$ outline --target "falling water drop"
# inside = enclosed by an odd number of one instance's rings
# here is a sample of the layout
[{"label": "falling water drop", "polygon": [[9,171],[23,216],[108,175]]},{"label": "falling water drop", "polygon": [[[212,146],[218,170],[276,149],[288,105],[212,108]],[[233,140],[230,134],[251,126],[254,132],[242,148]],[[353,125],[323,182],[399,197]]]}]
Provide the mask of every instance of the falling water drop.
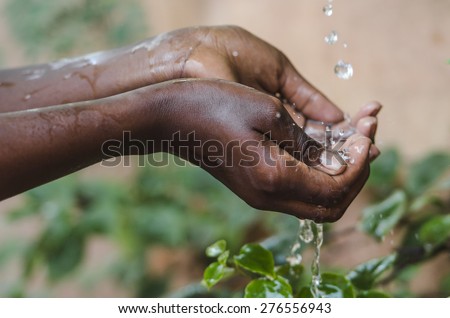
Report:
[{"label": "falling water drop", "polygon": [[342,60],[339,60],[337,64],[335,66],[334,71],[338,78],[343,79],[350,79],[353,75],[353,68],[351,64],[346,62]]},{"label": "falling water drop", "polygon": [[327,44],[331,45],[335,44],[338,40],[338,35],[336,31],[332,31],[327,35],[325,36],[324,40]]},{"label": "falling water drop", "polygon": [[275,116],[276,118],[280,118],[281,116],[280,112],[277,112]]},{"label": "falling water drop", "polygon": [[323,11],[326,16],[331,16],[333,13],[333,5],[330,3],[328,4],[323,7]]}]

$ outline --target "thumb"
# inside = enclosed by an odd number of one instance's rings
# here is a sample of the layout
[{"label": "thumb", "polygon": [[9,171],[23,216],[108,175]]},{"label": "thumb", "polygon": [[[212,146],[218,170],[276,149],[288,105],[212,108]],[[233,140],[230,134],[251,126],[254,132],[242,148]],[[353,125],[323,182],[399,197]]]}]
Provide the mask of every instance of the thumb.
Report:
[{"label": "thumb", "polygon": [[351,174],[356,174],[359,169],[364,165],[370,161],[370,153],[373,148],[370,139],[360,134],[355,134],[345,141],[343,145],[337,148],[324,149],[320,156],[320,164],[314,167],[315,168],[333,176],[339,175],[344,173],[347,174],[347,169],[350,169]]}]

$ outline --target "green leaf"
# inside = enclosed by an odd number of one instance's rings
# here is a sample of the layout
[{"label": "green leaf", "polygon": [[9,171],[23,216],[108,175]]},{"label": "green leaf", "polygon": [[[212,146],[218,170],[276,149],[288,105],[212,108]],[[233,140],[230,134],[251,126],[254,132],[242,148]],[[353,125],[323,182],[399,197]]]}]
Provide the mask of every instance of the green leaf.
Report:
[{"label": "green leaf", "polygon": [[380,291],[374,290],[369,290],[367,291],[362,291],[356,296],[359,298],[389,298],[391,297],[387,294]]},{"label": "green leaf", "polygon": [[393,254],[386,257],[377,259],[373,259],[365,263],[358,266],[352,271],[347,274],[347,278],[351,281],[354,286],[360,289],[367,290],[371,289],[376,280],[380,276],[393,265],[396,259],[396,255]]},{"label": "green leaf", "polygon": [[253,280],[246,286],[244,298],[292,298],[292,289],[289,283],[285,278],[279,276],[274,279],[265,278],[261,278]]},{"label": "green leaf", "polygon": [[51,280],[57,280],[68,274],[76,268],[80,263],[83,258],[84,248],[84,238],[77,235],[67,237],[59,246],[58,245],[55,249],[47,251],[45,256],[49,271],[49,276]]},{"label": "green leaf", "polygon": [[296,296],[296,297],[301,298],[314,298],[313,294],[312,296],[311,288],[307,287],[302,287],[299,292]]},{"label": "green leaf", "polygon": [[450,168],[450,155],[445,153],[435,153],[426,157],[412,166],[410,170],[410,173],[406,181],[406,189],[412,196],[416,196],[422,193],[428,189],[439,177],[443,175],[444,172]]},{"label": "green leaf", "polygon": [[407,198],[405,193],[401,190],[397,190],[390,196],[383,201],[375,205],[370,206],[364,209],[361,224],[364,231],[378,239],[380,239],[393,229],[404,214],[405,214],[407,206]]},{"label": "green leaf", "polygon": [[253,273],[264,275],[271,277],[275,277],[274,270],[274,261],[272,253],[258,244],[245,244],[241,249],[239,254],[234,257],[235,263],[241,267]]},{"label": "green leaf", "polygon": [[355,298],[355,292],[353,287],[350,281],[344,276],[332,273],[323,273],[321,276],[321,281],[318,287],[319,293],[321,297],[326,298]]},{"label": "green leaf", "polygon": [[276,274],[281,276],[287,279],[292,287],[293,293],[297,294],[301,285],[303,278],[304,267],[300,264],[292,266],[288,263],[285,264],[276,268]]},{"label": "green leaf", "polygon": [[427,207],[431,208],[432,207],[436,207],[441,208],[445,207],[445,204],[443,200],[439,197],[434,194],[430,193],[425,193],[414,199],[410,206],[410,211],[413,212],[419,212],[426,208]]},{"label": "green leaf", "polygon": [[432,250],[437,246],[443,243],[450,238],[450,215],[440,215],[432,218],[422,225],[418,233],[418,238],[420,242],[424,244],[426,250]]},{"label": "green leaf", "polygon": [[219,255],[217,261],[218,259],[218,262],[225,265],[228,259],[229,255],[230,254],[228,250]]},{"label": "green leaf", "polygon": [[217,257],[226,251],[226,241],[224,240],[220,240],[207,247],[206,251],[206,255],[209,257]]},{"label": "green leaf", "polygon": [[230,268],[223,264],[218,262],[214,262],[209,265],[204,272],[203,278],[202,282],[206,287],[211,288],[223,279],[228,277],[235,271],[231,268]]},{"label": "green leaf", "polygon": [[400,157],[398,151],[392,148],[382,152],[380,156],[371,165],[371,173],[369,178],[367,182],[367,185],[372,188],[376,191],[383,195],[384,195],[390,191],[395,187],[395,184],[398,173],[400,161]]}]

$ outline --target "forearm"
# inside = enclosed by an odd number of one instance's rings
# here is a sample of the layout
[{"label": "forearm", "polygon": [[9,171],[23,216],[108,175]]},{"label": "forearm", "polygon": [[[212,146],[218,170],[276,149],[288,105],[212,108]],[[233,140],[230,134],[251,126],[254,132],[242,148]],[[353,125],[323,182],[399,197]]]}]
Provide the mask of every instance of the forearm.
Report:
[{"label": "forearm", "polygon": [[[64,59],[50,63],[0,71],[0,112],[9,112],[55,105],[91,100],[114,95],[173,78],[173,73],[180,73],[186,54],[185,50],[170,48],[170,35],[162,35],[146,40],[140,43],[108,51],[94,53],[74,58]],[[162,36],[165,41],[161,41]]]},{"label": "forearm", "polygon": [[[48,107],[32,110],[0,114],[0,200],[6,198],[73,172],[103,160],[102,146],[105,141],[112,139],[121,140],[123,131],[133,131],[135,138],[152,138],[151,129],[155,122],[155,108],[158,104],[156,95],[152,95],[153,87],[147,87],[140,90],[100,100]],[[145,89],[145,98],[142,96]]]}]

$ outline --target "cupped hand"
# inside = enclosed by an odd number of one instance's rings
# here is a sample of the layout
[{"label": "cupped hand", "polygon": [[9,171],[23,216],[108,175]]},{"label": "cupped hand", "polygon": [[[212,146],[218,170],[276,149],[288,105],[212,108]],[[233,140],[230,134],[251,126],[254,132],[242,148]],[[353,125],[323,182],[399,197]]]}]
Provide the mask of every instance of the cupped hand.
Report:
[{"label": "cupped hand", "polygon": [[157,125],[151,133],[161,147],[153,150],[170,152],[200,166],[219,180],[250,205],[256,208],[287,213],[303,218],[308,218],[320,222],[335,221],[341,217],[349,205],[362,188],[369,174],[369,151],[372,140],[360,134],[353,134],[342,147],[348,148],[352,161],[341,175],[333,176],[312,167],[319,165],[322,146],[307,135],[295,122],[279,99],[243,85],[221,80],[196,80],[192,79],[163,83],[155,86],[162,102],[154,114]]},{"label": "cupped hand", "polygon": [[180,78],[214,78],[223,79],[240,83],[273,95],[279,94],[280,99],[288,101],[298,111],[308,118],[314,120],[334,123],[343,120],[343,112],[300,75],[285,55],[276,48],[247,31],[237,26],[217,26],[213,27],[196,27],[181,29],[160,35],[136,47],[146,47],[149,51],[150,76],[154,82]]}]

